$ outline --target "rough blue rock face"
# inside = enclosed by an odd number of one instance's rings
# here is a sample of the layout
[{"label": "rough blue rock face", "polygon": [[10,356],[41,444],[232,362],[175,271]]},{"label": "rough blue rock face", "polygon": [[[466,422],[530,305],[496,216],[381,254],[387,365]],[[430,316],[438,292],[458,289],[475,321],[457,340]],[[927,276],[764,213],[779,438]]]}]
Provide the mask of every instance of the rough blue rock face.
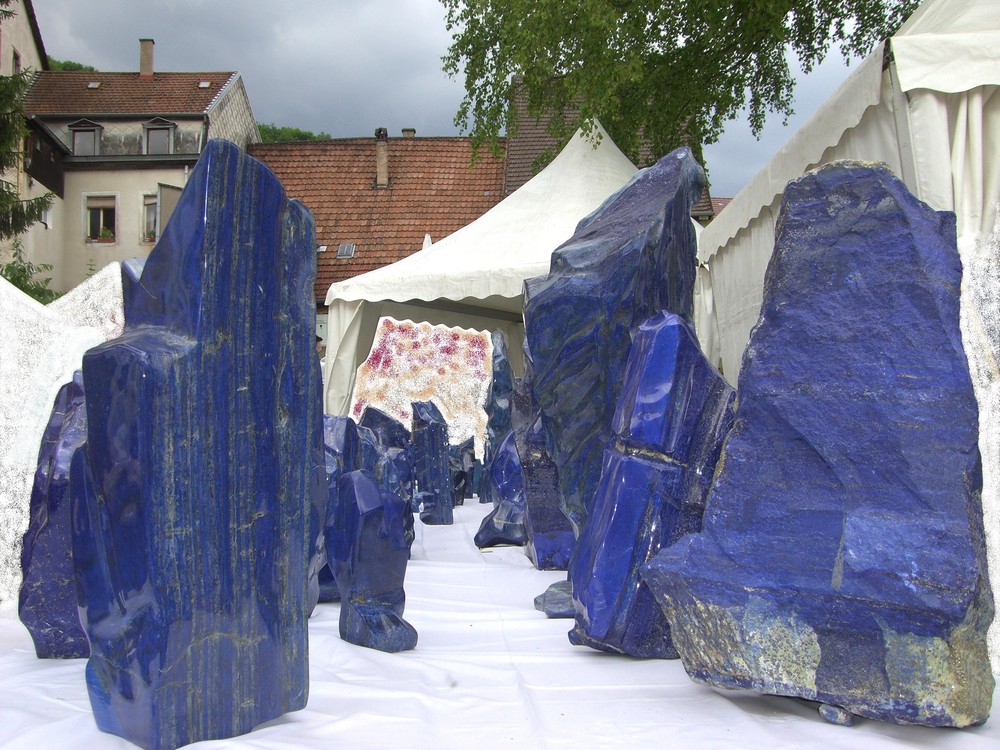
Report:
[{"label": "rough blue rock face", "polygon": [[493,457],[489,472],[489,483],[495,502],[494,510],[484,518],[474,538],[477,547],[484,548],[499,545],[507,545],[524,546],[527,541],[527,532],[525,526],[525,501],[520,461],[515,444],[514,435],[511,430],[500,444]]},{"label": "rough blue rock face", "polygon": [[514,378],[509,356],[507,337],[501,329],[491,332],[492,352],[492,377],[486,399],[485,408],[488,418],[483,462],[485,469],[482,475],[482,482],[476,485],[481,503],[493,502],[496,506],[496,498],[490,494],[493,488],[489,476],[489,467],[501,444],[512,429],[511,418],[511,397],[513,390]]},{"label": "rough blue rock face", "polygon": [[313,547],[311,513],[324,502],[320,370],[315,351],[313,226],[307,210],[286,198],[274,174],[230,143],[209,142],[131,296],[124,336],[88,351],[83,360],[88,425],[87,444],[74,455],[70,476],[73,511],[73,555],[78,577],[81,618],[92,647],[86,679],[98,727],[143,747],[166,750],[201,740],[231,737],[306,704],[308,688],[308,567]]},{"label": "rough blue rock face", "polygon": [[632,345],[613,423],[615,440],[605,451],[601,477],[591,511],[577,543],[569,569],[576,614],[576,627],[568,634],[572,643],[638,657],[677,658],[666,617],[639,575],[639,568],[660,550],[688,533],[699,531],[710,484],[725,435],[732,425],[735,392],[702,354],[693,328],[677,315],[660,312],[633,331]]},{"label": "rough blue rock face", "polygon": [[412,438],[414,465],[414,510],[419,509],[420,519],[428,525],[449,525],[453,523],[453,498],[448,460],[449,448],[447,424],[437,407],[431,402],[413,402]]},{"label": "rough blue rock face", "polygon": [[459,445],[449,445],[449,467],[453,497],[453,506],[463,505],[465,497],[471,497],[472,477],[475,459],[474,448],[474,438],[470,437]]},{"label": "rough blue rock face", "polygon": [[661,551],[642,572],[663,607],[686,670],[695,681],[805,698],[831,706],[823,715],[843,718],[850,713],[893,722],[939,726],[966,726],[986,720],[994,687],[984,637],[994,609],[985,570],[976,405],[959,332],[960,261],[955,248],[954,215],[935,212],[912,197],[889,171],[873,165],[839,162],[792,182],[786,190],[760,316],[744,357],[735,425],[726,440],[701,531]]},{"label": "rough blue rock face", "polygon": [[561,506],[557,470],[549,451],[547,440],[534,399],[531,384],[530,358],[526,358],[526,374],[524,379],[517,382],[512,400],[512,418],[516,449],[519,457],[525,498],[524,525],[527,538],[525,551],[535,567],[541,570],[566,570],[575,542],[573,529]]},{"label": "rough blue rock face", "polygon": [[[374,407],[366,406],[359,422],[359,427],[370,429],[374,434],[380,447],[381,454],[391,462],[393,470],[398,481],[398,485],[394,490],[408,503],[412,503],[413,495],[413,466],[412,445],[410,432],[402,423]],[[412,513],[410,526],[412,531]]]},{"label": "rough blue rock face", "polygon": [[31,496],[29,526],[23,538],[21,561],[23,576],[19,596],[18,615],[32,637],[38,658],[86,658],[91,651],[78,613],[75,575],[71,552],[71,508],[69,475],[72,456],[86,440],[87,426],[82,375],[78,370],[72,380],[59,390],[41,442]]},{"label": "rough blue rock face", "polygon": [[534,389],[557,469],[564,508],[578,536],[599,480],[604,449],[612,437],[611,424],[628,353],[630,330],[660,310],[672,311],[692,323],[697,247],[689,210],[702,191],[705,175],[686,147],[673,152],[637,176],[578,226],[574,236],[553,253],[550,274],[525,281],[524,315],[527,341],[534,365]]}]

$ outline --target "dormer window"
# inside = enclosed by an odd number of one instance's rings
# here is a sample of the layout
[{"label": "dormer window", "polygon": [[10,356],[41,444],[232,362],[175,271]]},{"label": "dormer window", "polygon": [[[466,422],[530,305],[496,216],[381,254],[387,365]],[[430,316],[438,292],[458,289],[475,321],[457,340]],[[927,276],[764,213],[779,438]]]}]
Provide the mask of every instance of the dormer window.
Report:
[{"label": "dormer window", "polygon": [[173,154],[173,145],[175,124],[162,118],[156,118],[143,125],[144,135],[144,148],[146,154]]},{"label": "dormer window", "polygon": [[100,154],[101,126],[89,120],[79,120],[68,126],[72,136],[72,150],[74,156],[95,156]]}]

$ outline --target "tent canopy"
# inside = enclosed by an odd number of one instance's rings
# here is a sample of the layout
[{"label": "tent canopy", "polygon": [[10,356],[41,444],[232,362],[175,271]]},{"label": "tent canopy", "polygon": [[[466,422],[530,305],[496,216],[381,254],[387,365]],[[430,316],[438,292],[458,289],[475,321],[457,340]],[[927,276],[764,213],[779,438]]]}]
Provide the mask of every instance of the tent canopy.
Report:
[{"label": "tent canopy", "polygon": [[505,330],[513,357],[518,358],[523,340],[522,287],[524,279],[548,273],[552,251],[572,236],[578,222],[597,208],[637,172],[598,123],[595,140],[578,131],[556,158],[541,172],[477,220],[437,242],[393,264],[331,285],[325,301],[329,307],[327,357],[324,368],[326,413],[347,414],[356,369],[367,355],[378,318],[384,314],[395,318],[480,329]]}]

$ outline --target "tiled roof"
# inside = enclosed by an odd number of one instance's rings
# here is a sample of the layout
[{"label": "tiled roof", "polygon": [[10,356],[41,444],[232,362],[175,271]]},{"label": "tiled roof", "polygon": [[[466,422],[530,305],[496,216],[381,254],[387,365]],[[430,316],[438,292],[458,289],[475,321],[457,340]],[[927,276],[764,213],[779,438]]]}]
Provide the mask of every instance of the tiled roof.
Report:
[{"label": "tiled roof", "polygon": [[[329,249],[319,254],[315,297],[322,302],[331,283],[392,263],[421,249],[426,233],[435,242],[478,218],[502,198],[504,162],[483,152],[475,167],[470,167],[471,145],[469,138],[413,138],[388,138],[389,184],[387,188],[376,188],[376,138],[365,138],[251,145],[250,153],[268,165],[279,176],[289,196],[301,201],[310,209],[316,224],[317,243]],[[357,245],[353,259],[337,259],[337,249],[340,244]]]},{"label": "tiled roof", "polygon": [[724,209],[732,200],[732,198],[719,198],[713,197],[711,200],[712,204],[713,212],[716,215]]},{"label": "tiled roof", "polygon": [[[23,107],[29,116],[86,115],[171,114],[197,114],[206,112],[225,87],[237,74],[233,72],[166,72],[144,77],[135,72],[41,71],[36,74]],[[200,86],[201,82],[209,82],[207,87]]]}]

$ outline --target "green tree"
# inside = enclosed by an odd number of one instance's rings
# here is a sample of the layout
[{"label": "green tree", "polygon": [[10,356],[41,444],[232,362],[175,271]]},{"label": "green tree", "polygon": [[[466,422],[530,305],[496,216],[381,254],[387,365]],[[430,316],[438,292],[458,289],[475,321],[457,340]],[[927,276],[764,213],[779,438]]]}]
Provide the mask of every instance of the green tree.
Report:
[{"label": "green tree", "polygon": [[332,136],[324,131],[317,134],[307,130],[286,126],[279,126],[267,123],[257,123],[261,138],[263,143],[275,143],[280,142],[303,141],[332,140]]},{"label": "green tree", "polygon": [[[31,199],[21,199],[16,177],[19,164],[23,159],[24,140],[27,133],[23,108],[23,100],[30,83],[28,70],[9,76],[0,76],[0,243],[12,245],[12,258],[0,267],[3,276],[30,294],[36,288],[31,284],[38,283],[45,290],[49,280],[38,281],[34,279],[36,272],[50,270],[45,266],[32,264],[24,259],[19,238],[32,224],[39,220],[52,203],[51,194]],[[7,7],[12,0],[0,0],[0,23],[14,15]]]},{"label": "green tree", "polygon": [[500,133],[516,134],[517,116],[510,104],[517,93],[525,100],[527,117],[549,123],[549,132],[564,139],[581,125],[588,132],[596,116],[623,150],[635,160],[645,146],[657,156],[687,142],[699,153],[701,145],[717,141],[725,123],[747,108],[752,129],[758,135],[768,113],[792,114],[794,80],[788,60],[793,56],[807,73],[835,44],[846,58],[865,54],[895,30],[921,0],[576,0],[442,0],[453,41],[443,61],[449,76],[465,75],[465,93],[454,123],[472,135],[475,146],[495,146]]},{"label": "green tree", "polygon": [[98,70],[95,67],[70,60],[59,60],[48,56],[49,71],[84,71],[95,72]]}]

